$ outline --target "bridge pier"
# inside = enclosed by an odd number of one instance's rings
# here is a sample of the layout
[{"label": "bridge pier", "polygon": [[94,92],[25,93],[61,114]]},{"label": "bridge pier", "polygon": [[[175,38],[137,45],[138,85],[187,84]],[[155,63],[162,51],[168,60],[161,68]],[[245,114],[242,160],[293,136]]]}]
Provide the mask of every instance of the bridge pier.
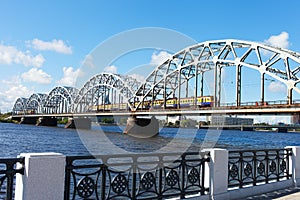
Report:
[{"label": "bridge pier", "polygon": [[241,131],[254,131],[254,128],[249,126],[241,126]]},{"label": "bridge pier", "polygon": [[22,117],[20,122],[18,123],[21,124],[29,124],[36,125],[37,121],[38,118],[36,117]]},{"label": "bridge pier", "polygon": [[65,128],[82,129],[91,129],[91,119],[89,118],[69,118],[68,122],[65,126]]},{"label": "bridge pier", "polygon": [[12,119],[13,122],[18,123],[20,124],[22,117],[19,117],[13,116]]},{"label": "bridge pier", "polygon": [[38,119],[36,125],[39,126],[57,126],[57,121],[56,117],[41,117],[39,118]]},{"label": "bridge pier", "polygon": [[129,117],[127,121],[127,125],[124,131],[124,133],[135,137],[142,138],[148,138],[157,135],[159,132],[159,123],[157,119],[153,116],[150,118],[138,118],[135,116],[131,117]]},{"label": "bridge pier", "polygon": [[288,128],[286,127],[278,127],[277,130],[277,132],[286,133],[288,132]]}]

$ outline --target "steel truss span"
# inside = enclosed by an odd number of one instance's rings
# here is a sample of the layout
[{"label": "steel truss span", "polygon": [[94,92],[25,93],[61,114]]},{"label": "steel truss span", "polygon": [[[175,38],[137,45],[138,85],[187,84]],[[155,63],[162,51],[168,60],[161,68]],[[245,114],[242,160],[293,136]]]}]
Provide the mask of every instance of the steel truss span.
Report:
[{"label": "steel truss span", "polygon": [[[137,105],[135,109],[142,108],[144,104],[155,104],[155,100],[163,98],[165,103],[168,98],[177,97],[180,103],[180,98],[184,98],[182,89],[186,90],[185,96],[194,96],[195,100],[193,101],[196,105],[197,100],[197,96],[203,96],[203,79],[204,73],[213,70],[214,82],[213,90],[211,95],[214,97],[214,106],[218,107],[220,105],[221,93],[221,70],[225,67],[236,67],[236,105],[239,106],[241,102],[241,92],[242,88],[241,75],[241,67],[247,67],[259,71],[261,75],[261,101],[264,102],[264,96],[265,92],[264,85],[264,76],[268,75],[286,85],[287,87],[287,100],[290,105],[292,102],[292,90],[300,93],[300,89],[296,87],[299,82],[300,60],[300,54],[284,49],[273,47],[267,45],[254,42],[235,40],[225,40],[209,41],[192,46],[186,48],[173,55],[160,65],[148,76],[144,82],[135,93],[136,98],[129,101],[133,104]],[[188,86],[191,79],[194,85],[194,94],[188,95]],[[162,106],[166,109],[166,103]],[[139,102],[134,101],[139,98]],[[186,84],[185,88],[181,87]]]},{"label": "steel truss span", "polygon": [[[300,54],[295,52],[255,42],[228,39],[224,40],[208,41],[187,47],[171,56],[154,69],[145,80],[141,83],[129,76],[107,73],[101,73],[94,76],[87,81],[82,88],[78,90],[70,87],[56,87],[46,96],[33,95],[29,99],[19,98],[16,102],[13,109],[13,113],[23,112],[32,109],[36,112],[41,112],[46,114],[55,113],[81,113],[117,110],[136,111],[154,109],[159,109],[163,110],[172,108],[181,109],[185,107],[192,109],[203,107],[222,107],[222,68],[235,67],[235,92],[234,105],[237,109],[243,105],[242,98],[243,83],[242,80],[242,68],[248,68],[257,71],[260,76],[259,80],[261,84],[259,102],[264,105],[266,92],[265,85],[265,76],[269,76],[286,86],[287,98],[283,101],[285,105],[293,105],[293,91],[300,94],[300,89],[298,88],[300,67]],[[204,86],[204,78],[209,73],[211,77],[212,86],[209,91],[205,91]]]},{"label": "steel truss span", "polygon": [[13,114],[25,114],[26,110],[27,110],[26,103],[28,99],[26,98],[21,97],[17,99],[14,105],[13,110]]},{"label": "steel truss span", "polygon": [[79,91],[74,104],[74,111],[77,113],[81,113],[93,111],[108,110],[112,110],[112,105],[116,105],[115,109],[119,109],[123,108],[132,110],[134,108],[128,103],[128,99],[133,98],[136,91],[140,84],[137,80],[130,76],[114,74],[110,73],[101,73],[96,75],[89,79]]},{"label": "steel truss span", "polygon": [[47,96],[47,94],[32,94],[29,98],[26,103],[26,106],[27,112],[38,114],[43,114],[44,106]]},{"label": "steel truss span", "polygon": [[68,113],[72,113],[73,111],[74,98],[77,96],[78,91],[79,90],[73,87],[66,87],[58,86],[53,89],[46,98],[44,106],[43,106],[45,115],[46,114],[53,114]]}]

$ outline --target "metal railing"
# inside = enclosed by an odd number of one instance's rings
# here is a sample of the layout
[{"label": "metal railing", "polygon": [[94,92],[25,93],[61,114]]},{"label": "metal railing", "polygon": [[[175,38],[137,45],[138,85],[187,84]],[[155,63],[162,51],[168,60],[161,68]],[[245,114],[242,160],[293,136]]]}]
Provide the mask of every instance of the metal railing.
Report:
[{"label": "metal railing", "polygon": [[[282,100],[266,101],[262,102],[258,101],[248,102],[241,102],[239,106],[240,107],[255,107],[253,106],[260,107],[264,107],[277,105],[278,106],[294,106],[295,103],[298,107],[300,103],[300,100],[298,99],[296,99],[292,101],[292,105],[290,105],[288,104],[288,100]],[[236,102],[233,102],[229,103],[222,103],[221,102],[220,107],[236,107]]]},{"label": "metal railing", "polygon": [[15,176],[17,173],[24,174],[24,168],[17,169],[17,163],[24,164],[24,158],[3,158],[5,159],[0,159],[0,199],[11,200],[14,198],[15,177]]},{"label": "metal railing", "polygon": [[266,150],[249,150],[233,151],[229,151],[228,178],[228,188],[238,187],[242,188],[246,186],[254,186],[260,183],[268,183],[271,181],[280,181],[289,179],[292,175],[289,170],[290,166],[290,158],[292,154],[292,149],[268,149]]},{"label": "metal railing", "polygon": [[105,155],[99,156],[69,156],[66,161],[65,200],[74,199],[164,199],[174,197],[184,198],[190,195],[204,195],[210,189],[204,186],[205,174],[205,164],[210,161],[209,153],[202,153],[196,152],[194,153],[175,154],[177,153],[157,154]]}]

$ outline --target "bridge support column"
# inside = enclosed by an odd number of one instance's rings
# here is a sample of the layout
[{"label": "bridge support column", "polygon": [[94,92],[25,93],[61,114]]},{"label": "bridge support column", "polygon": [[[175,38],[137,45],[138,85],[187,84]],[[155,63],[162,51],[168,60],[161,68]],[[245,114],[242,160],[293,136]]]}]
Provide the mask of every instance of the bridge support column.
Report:
[{"label": "bridge support column", "polygon": [[288,104],[291,105],[293,104],[293,88],[288,88],[288,92],[287,96],[288,100]]},{"label": "bridge support column", "polygon": [[239,64],[236,68],[236,106],[240,106],[241,100],[241,67]]},{"label": "bridge support column", "polygon": [[254,131],[254,128],[253,127],[245,126],[241,126],[241,131]]},{"label": "bridge support column", "polygon": [[91,129],[91,119],[89,118],[69,118],[68,122],[65,126],[65,128],[84,129]]},{"label": "bridge support column", "polygon": [[16,122],[20,123],[22,118],[23,117],[18,117],[14,116],[13,118],[12,116],[12,121],[15,122]]},{"label": "bridge support column", "polygon": [[265,91],[265,85],[264,87],[265,83],[265,73],[262,73],[261,76],[261,101],[262,105],[264,105],[265,97],[264,92],[265,94],[264,89]]},{"label": "bridge support column", "polygon": [[286,127],[278,127],[277,132],[279,132],[286,133],[288,130],[288,128]]},{"label": "bridge support column", "polygon": [[37,124],[35,125],[40,126],[57,126],[57,119],[54,117],[41,117],[37,120]]},{"label": "bridge support column", "polygon": [[22,117],[20,123],[21,124],[29,124],[36,125],[37,121],[38,118],[36,117]]},{"label": "bridge support column", "polygon": [[133,117],[129,117],[127,121],[127,125],[125,130],[124,131],[125,134],[131,135],[135,137],[144,138],[148,138],[157,135],[159,132],[159,123],[157,119],[153,116],[150,118],[136,118],[135,116]]}]

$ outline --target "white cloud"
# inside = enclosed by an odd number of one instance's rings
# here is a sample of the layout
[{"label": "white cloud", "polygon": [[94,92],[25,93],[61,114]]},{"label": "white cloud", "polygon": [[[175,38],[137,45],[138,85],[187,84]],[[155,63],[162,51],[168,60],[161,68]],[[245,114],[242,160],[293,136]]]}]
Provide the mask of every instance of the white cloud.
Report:
[{"label": "white cloud", "polygon": [[112,66],[108,66],[104,68],[104,72],[106,72],[116,74],[117,72],[117,67],[113,65]]},{"label": "white cloud", "polygon": [[40,54],[36,55],[37,56],[32,56],[29,51],[24,52],[20,51],[15,47],[14,46],[10,46],[0,45],[0,63],[5,64],[21,64],[25,66],[41,67],[45,61],[44,57]]},{"label": "white cloud", "polygon": [[43,70],[35,68],[33,68],[28,71],[28,72],[23,73],[21,76],[24,81],[30,82],[34,82],[42,84],[50,84],[52,80],[52,77],[48,74],[43,71]]},{"label": "white cloud", "polygon": [[38,39],[34,39],[31,41],[29,41],[33,48],[39,50],[47,50],[54,51],[60,53],[68,54],[72,54],[72,48],[64,43],[64,41],[60,40],[54,39],[51,41],[43,41]]},{"label": "white cloud", "polygon": [[159,65],[163,63],[165,61],[173,55],[168,53],[169,52],[163,51],[158,52],[160,53],[155,52],[152,54],[150,64],[155,65]]},{"label": "white cloud", "polygon": [[283,48],[287,49],[289,47],[289,43],[288,38],[289,40],[289,35],[288,33],[283,31],[279,35],[275,35],[271,36],[266,40],[264,41],[268,44],[272,46]]},{"label": "white cloud", "polygon": [[56,82],[59,84],[65,86],[75,86],[76,80],[78,76],[79,76],[81,72],[80,69],[74,70],[73,67],[63,67],[63,73],[64,75],[62,79]]},{"label": "white cloud", "polygon": [[33,93],[28,88],[21,84],[21,82],[20,77],[14,76],[16,77],[13,77],[9,80],[2,80],[1,82],[2,86],[0,89],[0,108],[1,112],[6,112],[12,110],[14,104],[18,97],[28,97]]},{"label": "white cloud", "polygon": [[286,87],[283,83],[279,82],[271,82],[268,86],[268,90],[272,92],[283,93],[281,92],[285,93],[286,91]]},{"label": "white cloud", "polygon": [[132,74],[128,75],[128,76],[133,78],[140,82],[143,82],[145,79],[145,77],[139,74]]}]

